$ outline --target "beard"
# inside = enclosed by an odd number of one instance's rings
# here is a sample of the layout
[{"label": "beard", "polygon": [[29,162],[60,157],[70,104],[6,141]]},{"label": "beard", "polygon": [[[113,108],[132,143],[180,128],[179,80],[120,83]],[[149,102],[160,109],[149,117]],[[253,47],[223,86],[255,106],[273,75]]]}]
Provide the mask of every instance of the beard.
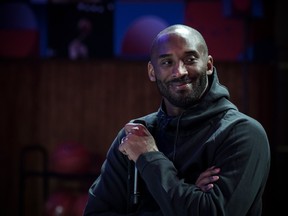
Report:
[{"label": "beard", "polygon": [[[157,87],[161,95],[165,98],[173,105],[180,108],[186,109],[192,106],[198,102],[206,89],[208,81],[208,77],[204,71],[197,79],[191,79],[187,76],[180,78],[175,79],[165,82],[158,79],[156,79],[156,81]],[[184,90],[176,91],[170,88],[171,84],[176,83],[176,82],[181,83],[186,83],[192,86],[189,90],[188,89]]]}]

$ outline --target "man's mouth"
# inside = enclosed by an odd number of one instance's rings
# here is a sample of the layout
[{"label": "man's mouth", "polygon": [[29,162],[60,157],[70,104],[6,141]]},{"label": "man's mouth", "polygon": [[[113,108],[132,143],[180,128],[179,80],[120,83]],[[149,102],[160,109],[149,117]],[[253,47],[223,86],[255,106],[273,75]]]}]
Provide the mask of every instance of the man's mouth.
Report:
[{"label": "man's mouth", "polygon": [[170,82],[170,84],[169,85],[176,90],[179,91],[190,89],[191,89],[191,82],[190,80],[186,80],[184,81],[176,81]]}]

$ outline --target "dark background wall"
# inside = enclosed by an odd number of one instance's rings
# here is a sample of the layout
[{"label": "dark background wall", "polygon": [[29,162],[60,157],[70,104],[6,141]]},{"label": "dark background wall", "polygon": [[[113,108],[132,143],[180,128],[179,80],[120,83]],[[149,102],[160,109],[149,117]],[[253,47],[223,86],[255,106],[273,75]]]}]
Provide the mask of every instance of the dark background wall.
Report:
[{"label": "dark background wall", "polygon": [[[47,198],[58,188],[78,190],[86,192],[99,170],[99,166],[118,130],[129,120],[156,110],[160,102],[160,98],[154,85],[149,82],[146,71],[146,60],[124,59],[115,58],[74,60],[54,58],[4,58],[0,62],[0,96],[1,100],[0,113],[1,117],[0,126],[0,168],[1,172],[0,183],[0,207],[1,215],[43,215]],[[285,9],[287,5],[286,1],[264,1],[265,15],[261,21],[255,21],[249,30],[252,36],[263,38],[261,49],[257,49],[259,58],[253,61],[235,60],[223,60],[215,61],[221,82],[228,87],[231,95],[231,100],[238,106],[240,110],[252,116],[262,123],[266,130],[270,141],[272,157],[271,171],[264,197],[263,215],[279,214],[287,211],[285,207],[288,189],[285,180],[287,176],[286,172],[288,148],[286,136],[287,130],[287,103],[288,59],[287,55],[288,45],[288,26]],[[33,175],[27,178],[25,184],[21,185],[24,176],[20,171],[20,165],[24,165],[20,158],[24,149],[33,144],[41,146],[47,152],[49,169],[53,153],[58,145],[67,142],[77,142],[86,148],[97,160],[93,161],[93,168],[87,172],[93,175],[55,175]],[[42,158],[37,154],[32,153],[27,158],[27,167],[42,171]],[[74,165],[80,162],[76,160],[69,163]],[[48,179],[49,190],[45,191]],[[81,154],[75,156],[81,158]]]}]

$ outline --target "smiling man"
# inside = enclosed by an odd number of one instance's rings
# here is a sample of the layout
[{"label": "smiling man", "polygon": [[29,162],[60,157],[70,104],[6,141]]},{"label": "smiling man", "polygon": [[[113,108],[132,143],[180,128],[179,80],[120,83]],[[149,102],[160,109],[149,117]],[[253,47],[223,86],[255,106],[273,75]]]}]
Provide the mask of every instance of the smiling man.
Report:
[{"label": "smiling man", "polygon": [[265,131],[259,122],[240,112],[235,105],[229,101],[229,91],[219,83],[216,69],[213,65],[213,58],[208,53],[208,49],[204,39],[198,31],[185,25],[173,25],[160,32],[153,42],[151,50],[151,58],[148,64],[148,75],[151,81],[155,82],[163,99],[158,111],[128,122],[119,132],[111,146],[101,170],[101,174],[92,185],[89,191],[89,199],[83,215],[177,216],[222,215],[236,216],[253,215],[260,216],[262,211],[262,196],[268,176],[270,167],[270,154],[269,143]]}]

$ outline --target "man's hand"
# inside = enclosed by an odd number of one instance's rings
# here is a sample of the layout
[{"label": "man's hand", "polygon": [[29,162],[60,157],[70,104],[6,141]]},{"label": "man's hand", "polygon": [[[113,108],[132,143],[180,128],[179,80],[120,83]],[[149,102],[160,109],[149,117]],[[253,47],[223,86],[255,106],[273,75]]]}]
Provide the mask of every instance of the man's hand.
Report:
[{"label": "man's hand", "polygon": [[137,123],[129,123],[124,126],[126,136],[121,140],[121,144],[119,146],[119,151],[128,156],[129,159],[134,161],[135,162],[141,154],[152,151],[158,151],[155,141],[153,137],[145,126],[141,124]]},{"label": "man's hand", "polygon": [[200,175],[196,181],[195,185],[199,187],[203,192],[207,192],[208,191],[214,187],[214,185],[213,183],[217,181],[219,178],[220,177],[216,174],[219,174],[220,170],[220,168],[216,168],[215,166],[212,166],[200,174]]}]

